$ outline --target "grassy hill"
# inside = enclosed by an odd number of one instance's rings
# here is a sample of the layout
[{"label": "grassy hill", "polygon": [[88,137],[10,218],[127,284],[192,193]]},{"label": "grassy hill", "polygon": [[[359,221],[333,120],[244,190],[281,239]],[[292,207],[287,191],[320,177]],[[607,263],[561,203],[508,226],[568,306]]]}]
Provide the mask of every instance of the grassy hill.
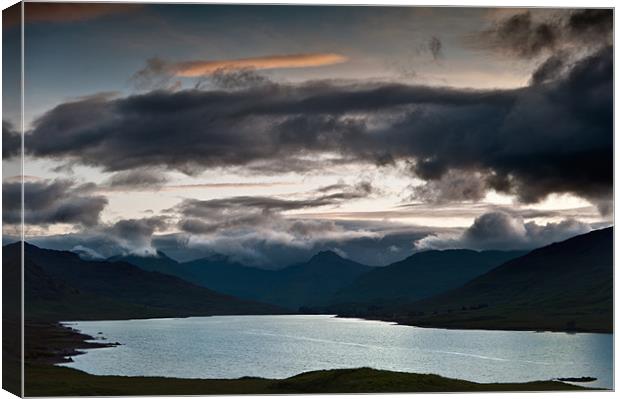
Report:
[{"label": "grassy hill", "polygon": [[368,313],[364,316],[393,320],[406,324],[455,328],[515,329],[613,332],[613,228],[605,228],[537,249],[521,257],[511,260],[457,288],[430,298]]}]

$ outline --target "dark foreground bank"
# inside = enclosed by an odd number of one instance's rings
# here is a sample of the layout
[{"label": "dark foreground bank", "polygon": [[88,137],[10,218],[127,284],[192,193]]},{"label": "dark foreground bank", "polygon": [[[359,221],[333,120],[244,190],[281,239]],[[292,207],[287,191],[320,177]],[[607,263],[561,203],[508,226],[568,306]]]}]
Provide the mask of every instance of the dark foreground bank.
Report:
[{"label": "dark foreground bank", "polygon": [[367,368],[314,371],[281,380],[245,377],[238,379],[187,379],[152,377],[95,376],[65,367],[40,365],[26,368],[26,396],[96,395],[192,395],[225,394],[359,393],[426,392],[522,391],[560,391],[586,389],[576,386],[554,381],[541,381],[524,383],[480,384],[462,380],[450,379],[430,374],[418,374],[386,371]]},{"label": "dark foreground bank", "polygon": [[236,379],[189,379],[148,377],[97,376],[55,364],[70,361],[70,356],[80,355],[80,349],[107,346],[92,341],[94,338],[55,323],[27,323],[25,330],[27,335],[26,344],[25,396],[47,396],[170,395],[246,394],[340,393],[440,392],[511,391],[552,391],[581,390],[585,388],[556,381],[541,381],[522,383],[483,384],[441,377],[436,375],[396,372],[366,368],[314,371],[297,375],[286,379],[270,379],[247,377]]}]

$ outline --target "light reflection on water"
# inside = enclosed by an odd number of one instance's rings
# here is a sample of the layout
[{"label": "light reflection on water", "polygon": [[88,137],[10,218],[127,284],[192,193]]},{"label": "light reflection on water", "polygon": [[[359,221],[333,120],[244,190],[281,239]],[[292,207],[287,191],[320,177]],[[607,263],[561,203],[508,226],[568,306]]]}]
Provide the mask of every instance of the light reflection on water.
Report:
[{"label": "light reflection on water", "polygon": [[67,365],[96,375],[159,376],[190,378],[238,378],[244,376],[283,378],[311,370],[360,367],[433,374],[479,382],[520,382],[567,377],[593,376],[599,379],[586,386],[613,388],[613,334],[572,334],[544,332],[457,330],[419,328],[376,321],[337,318],[327,315],[288,315],[284,316],[223,316],[168,319],[69,322],[72,327],[95,337],[105,337],[105,342],[121,342],[119,347],[88,350],[86,354],[74,357],[74,362]]}]

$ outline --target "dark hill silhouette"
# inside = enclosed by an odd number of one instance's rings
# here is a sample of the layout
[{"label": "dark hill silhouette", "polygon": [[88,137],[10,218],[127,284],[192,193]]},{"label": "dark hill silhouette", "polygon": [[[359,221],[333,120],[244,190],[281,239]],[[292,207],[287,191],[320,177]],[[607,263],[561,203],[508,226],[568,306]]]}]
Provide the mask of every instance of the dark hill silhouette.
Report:
[{"label": "dark hill silhouette", "polygon": [[274,271],[250,267],[233,261],[222,255],[215,255],[184,263],[180,263],[166,256],[163,252],[158,252],[158,257],[142,257],[134,255],[110,258],[111,261],[123,261],[137,266],[145,270],[155,271],[176,276],[192,283],[224,293],[242,298],[251,299],[260,297],[260,293],[268,291],[272,288],[275,277]]},{"label": "dark hill silhouette", "polygon": [[413,301],[431,296],[459,286],[476,277],[509,260],[525,254],[525,251],[477,251],[462,249],[455,250],[433,250],[416,253],[403,260],[384,267],[380,267],[360,276],[349,286],[338,292],[333,299],[332,303],[373,304],[397,301]]},{"label": "dark hill silhouette", "polygon": [[537,249],[521,257],[511,260],[457,288],[430,298],[388,309],[378,310],[365,316],[394,320],[407,324],[459,328],[559,330],[613,332],[613,227],[594,231]]},{"label": "dark hill silhouette", "polygon": [[159,257],[130,257],[118,258],[133,264],[146,270],[156,270],[168,273],[208,288],[239,297],[273,304],[295,310],[304,305],[324,305],[338,291],[372,268],[341,257],[332,251],[325,251],[319,253],[306,262],[300,263],[278,270],[268,270],[250,267],[235,262],[224,256],[213,256],[184,263],[170,264],[171,259],[164,255]]},{"label": "dark hill silhouette", "polygon": [[[243,300],[209,290],[175,277],[155,272],[148,272],[124,262],[88,261],[71,252],[42,249],[26,243],[24,269],[25,279],[26,317],[56,320],[143,317],[176,317],[206,315],[245,314],[270,314],[283,312],[280,308],[270,305]],[[3,247],[4,268],[19,270],[20,262],[20,242]]]},{"label": "dark hill silhouette", "polygon": [[373,268],[342,257],[332,251],[323,251],[312,257],[309,261],[290,266],[277,272],[278,282],[277,289],[269,293],[269,303],[283,303],[287,302],[298,307],[304,305],[327,305],[334,294],[360,276],[372,270]]},{"label": "dark hill silhouette", "polygon": [[111,257],[107,259],[110,262],[125,262],[139,267],[143,270],[175,275],[174,274],[175,269],[179,263],[175,260],[169,257],[161,251],[157,251],[155,256],[144,257],[131,254],[129,255],[120,255]]}]

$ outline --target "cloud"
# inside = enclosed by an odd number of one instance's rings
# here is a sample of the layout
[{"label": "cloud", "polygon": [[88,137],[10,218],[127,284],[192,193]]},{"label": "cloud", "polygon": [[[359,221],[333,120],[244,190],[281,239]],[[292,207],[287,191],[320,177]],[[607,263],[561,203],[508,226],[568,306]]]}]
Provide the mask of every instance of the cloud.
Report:
[{"label": "cloud", "polygon": [[183,231],[194,234],[226,234],[226,231],[237,230],[248,230],[266,228],[287,234],[291,234],[296,238],[305,239],[320,235],[333,230],[334,225],[322,223],[318,224],[314,221],[291,221],[282,216],[283,212],[328,206],[337,206],[346,201],[369,197],[375,190],[369,182],[363,181],[353,186],[343,184],[333,185],[320,188],[313,195],[300,199],[286,199],[275,197],[244,196],[207,200],[187,199],[168,211],[182,216],[177,225]]},{"label": "cloud", "polygon": [[452,170],[443,175],[440,179],[434,180],[430,180],[421,185],[412,187],[411,200],[419,200],[428,203],[438,203],[471,201],[473,202],[482,200],[485,196],[488,188],[485,182],[485,177],[476,172],[463,172]]},{"label": "cloud", "polygon": [[295,185],[297,183],[291,182],[264,182],[258,181],[256,182],[230,182],[208,183],[185,184],[177,185],[168,185],[162,188],[163,190],[170,191],[188,189],[209,189],[232,188],[264,188]]},{"label": "cloud", "polygon": [[162,216],[153,216],[140,219],[124,219],[111,223],[101,223],[75,233],[47,236],[40,235],[26,238],[26,240],[36,245],[38,244],[46,248],[55,249],[70,250],[77,253],[82,257],[89,259],[100,259],[118,255],[125,255],[132,254],[140,256],[154,256],[157,250],[152,243],[155,234],[163,231],[169,227],[168,217]]},{"label": "cloud", "polygon": [[613,9],[585,9],[573,12],[570,16],[566,25],[571,37],[575,40],[591,42],[603,40],[605,44],[610,43],[612,39],[613,25]]},{"label": "cloud", "polygon": [[528,11],[517,13],[512,13],[496,22],[493,27],[474,37],[472,44],[520,58],[529,59],[542,55],[548,55],[560,50],[578,47],[575,51],[582,51],[591,48],[597,49],[612,44],[613,18],[613,11],[609,9],[585,9],[573,11],[565,11],[555,15],[536,18],[532,12]]},{"label": "cloud", "polygon": [[78,254],[82,259],[89,260],[101,260],[105,259],[105,257],[96,251],[90,248],[86,247],[82,245],[77,245],[72,248],[71,247],[71,251]]},{"label": "cloud", "polygon": [[[293,218],[287,219],[277,217],[271,219],[265,224],[257,225],[249,229],[240,229],[223,231],[218,234],[208,235],[173,235],[155,238],[153,242],[159,249],[180,259],[195,258],[215,253],[224,254],[243,263],[267,267],[281,267],[307,259],[320,251],[338,249],[344,251],[350,259],[366,264],[383,265],[402,259],[413,252],[412,242],[429,234],[433,229],[397,226],[403,230],[398,230],[388,223],[379,224],[358,222],[352,223],[340,221]],[[392,246],[397,247],[395,251],[388,248]]]},{"label": "cloud", "polygon": [[118,190],[142,190],[146,189],[151,190],[157,190],[163,187],[166,182],[168,182],[168,178],[164,173],[152,170],[138,169],[118,172],[113,175],[100,186],[105,189]]},{"label": "cloud", "polygon": [[270,83],[268,79],[256,72],[263,70],[289,68],[306,68],[332,65],[346,62],[348,58],[340,54],[328,53],[311,53],[305,54],[272,55],[268,56],[238,59],[218,60],[200,60],[177,62],[170,62],[156,57],[148,59],[146,65],[132,76],[131,81],[138,90],[147,90],[158,89],[173,90],[179,88],[181,83],[174,78],[182,77],[200,79],[195,83],[195,88],[200,88],[206,80],[215,88],[229,89],[244,88]]},{"label": "cloud", "polygon": [[11,122],[4,120],[2,122],[2,155],[4,159],[6,159],[17,156],[21,155],[21,134],[14,126]]},{"label": "cloud", "polygon": [[298,68],[317,67],[342,63],[349,59],[341,54],[327,53],[308,53],[306,54],[297,54],[275,55],[239,59],[219,60],[201,60],[180,62],[171,64],[170,68],[173,70],[176,76],[185,77],[195,77],[212,74],[222,70],[236,70],[249,68],[260,70],[267,69]]},{"label": "cloud", "polygon": [[539,65],[532,74],[530,81],[530,85],[538,85],[551,82],[559,76],[563,75],[567,70],[569,68],[570,56],[567,52],[559,51],[552,55]]},{"label": "cloud", "polygon": [[[314,235],[315,240],[297,241],[292,233],[270,231],[269,229],[218,235],[193,235],[185,233],[161,234],[156,231],[149,239],[134,241],[142,246],[120,241],[108,231],[101,230],[51,236],[26,237],[27,241],[40,246],[53,249],[74,250],[86,256],[86,252],[93,252],[105,257],[130,253],[148,257],[156,250],[162,251],[173,258],[184,261],[220,254],[249,265],[273,268],[279,268],[308,259],[320,251],[339,249],[347,253],[352,260],[368,264],[381,265],[402,259],[413,252],[412,241],[428,234],[429,229],[421,233],[418,228],[407,232],[372,231],[370,226],[356,226],[352,228],[340,222],[309,220],[296,225],[304,229],[315,230],[304,234]],[[387,250],[391,246],[397,247],[395,251]]]},{"label": "cloud", "polygon": [[307,219],[285,215],[290,211],[327,206],[338,206],[344,202],[359,198],[366,198],[374,193],[374,189],[368,181],[352,185],[340,184],[323,187],[311,193],[306,193],[306,197],[298,199],[270,197],[253,197],[247,196],[205,200],[187,199],[166,212],[170,215],[176,215],[178,229],[189,235],[191,241],[215,251],[232,255],[246,262],[273,264],[278,255],[274,255],[275,248],[280,248],[285,253],[298,252],[308,253],[314,248],[329,245],[335,248],[337,243],[344,242],[363,237],[375,237],[378,233],[361,228],[347,228],[333,220]]},{"label": "cloud", "polygon": [[152,245],[152,237],[155,232],[165,230],[168,226],[167,218],[163,216],[153,216],[153,217],[138,219],[129,219],[121,220],[111,225],[102,228],[102,233],[113,240],[126,252],[143,256],[156,255],[156,250]]},{"label": "cloud", "polygon": [[236,69],[219,69],[209,75],[208,79],[211,85],[216,88],[228,90],[239,89],[245,89],[269,84],[273,83],[268,78],[260,74],[253,68],[240,68]]},{"label": "cloud", "polygon": [[531,249],[547,245],[554,242],[562,241],[571,237],[588,232],[593,229],[588,224],[580,222],[574,219],[567,219],[557,223],[548,223],[544,225],[540,225],[533,222],[526,222],[520,217],[504,212],[490,212],[477,217],[471,226],[460,234],[447,234],[431,235],[415,242],[417,250],[433,249],[466,248],[481,250],[496,249],[500,250],[513,249]]},{"label": "cloud", "polygon": [[130,79],[130,81],[135,88],[139,90],[154,90],[156,89],[173,91],[180,87],[180,82],[174,81],[174,74],[170,67],[170,65],[161,59],[155,57],[147,60],[145,67],[134,73]]},{"label": "cloud", "polygon": [[[108,202],[106,198],[102,196],[93,195],[94,185],[90,184],[80,185],[71,180],[63,179],[50,180],[25,181],[23,186],[24,194],[24,217],[26,225],[34,225],[45,226],[64,223],[90,227],[95,226],[99,223],[99,217]],[[21,181],[5,181],[2,186],[3,196],[3,222],[7,224],[21,224],[21,202],[22,190]]]},{"label": "cloud", "polygon": [[[25,5],[25,11],[24,15],[25,23],[61,23],[82,21],[86,21],[114,14],[134,12],[142,8],[144,6],[137,4],[91,3],[90,4],[76,3],[26,2]],[[3,27],[10,28],[19,25],[21,20],[21,14],[17,8],[5,19],[3,19]]]},{"label": "cloud", "polygon": [[508,54],[523,58],[530,58],[538,55],[542,52],[546,50],[554,49],[558,43],[560,34],[559,27],[552,23],[548,22],[537,22],[533,21],[531,13],[529,11],[519,14],[513,15],[499,22],[491,29],[483,32],[480,37],[489,47]]},{"label": "cloud", "polygon": [[117,255],[135,254],[141,256],[153,256],[157,251],[151,243],[155,234],[167,228],[168,219],[162,215],[140,219],[125,219],[110,223],[101,223],[75,233],[45,236],[46,235],[26,236],[27,241],[45,248],[64,250],[70,250],[85,258],[96,259],[106,258]]},{"label": "cloud", "polygon": [[[571,63],[559,77],[548,74],[534,85],[514,90],[472,90],[387,83],[311,82],[300,84],[270,84],[234,90],[186,90],[174,92],[157,91],[115,99],[87,98],[61,104],[37,119],[26,140],[27,152],[33,156],[98,167],[108,172],[158,168],[192,174],[219,168],[244,168],[247,174],[256,171],[264,173],[319,171],[346,163],[365,163],[388,166],[402,160],[411,163],[410,173],[424,180],[436,182],[427,187],[436,192],[443,178],[453,172],[479,173],[487,189],[515,195],[524,203],[538,202],[551,193],[571,193],[598,204],[608,203],[611,197],[613,161],[613,48],[606,47]],[[481,189],[473,186],[460,192],[479,193]]]}]

